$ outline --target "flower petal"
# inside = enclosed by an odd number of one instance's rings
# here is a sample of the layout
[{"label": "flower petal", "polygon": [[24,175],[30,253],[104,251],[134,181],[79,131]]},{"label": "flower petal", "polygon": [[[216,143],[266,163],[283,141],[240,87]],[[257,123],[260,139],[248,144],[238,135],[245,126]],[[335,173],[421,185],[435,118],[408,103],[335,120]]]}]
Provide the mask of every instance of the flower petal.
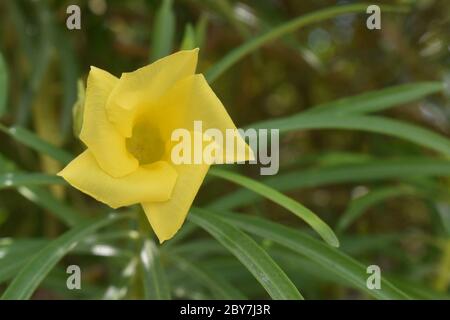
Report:
[{"label": "flower petal", "polygon": [[202,163],[201,165],[175,165],[174,167],[178,174],[178,177],[172,193],[171,199],[165,202],[153,202],[142,203],[142,206],[150,223],[160,242],[161,243],[173,237],[182,225],[188,213],[188,211],[198,191],[210,166]]},{"label": "flower petal", "polygon": [[[153,118],[158,119],[158,122],[163,124],[160,129],[163,136],[169,139],[174,129],[182,128],[191,131],[196,131],[194,127],[194,121],[202,121],[202,130],[204,134],[207,129],[218,129],[221,133],[225,140],[227,129],[235,130],[237,129],[222,103],[210,87],[202,74],[196,74],[180,81],[160,100],[160,105],[154,112]],[[250,160],[254,160],[254,155],[251,149],[237,132],[233,130],[234,148],[223,148],[222,152],[218,152],[218,155],[224,154],[223,158],[229,159],[228,163]],[[223,163],[226,161],[220,161],[223,156],[219,156],[214,163]]]},{"label": "flower petal", "polygon": [[105,108],[106,102],[112,90],[118,82],[117,78],[105,71],[95,67],[91,67],[87,82],[86,96],[84,110],[83,123],[80,135],[80,139],[85,143],[93,154],[100,167],[109,174],[114,177],[119,177],[124,176],[136,170],[138,166],[138,162],[126,149],[125,139],[108,119]]},{"label": "flower petal", "polygon": [[108,205],[113,208],[131,205],[142,202],[155,201],[167,201],[170,197],[175,185],[177,178],[177,173],[173,166],[164,161],[155,162],[149,165],[139,167],[136,171],[124,177],[118,178],[111,177],[101,169],[90,151],[86,150],[65,167],[58,175],[62,177],[73,186],[83,192]]},{"label": "flower petal", "polygon": [[129,73],[123,73],[117,85],[113,91],[108,101],[107,106],[108,116],[122,134],[127,137],[131,137],[135,116],[142,109],[148,109],[178,81],[195,73],[198,56],[198,48],[191,50],[184,50],[158,60],[150,65]]}]

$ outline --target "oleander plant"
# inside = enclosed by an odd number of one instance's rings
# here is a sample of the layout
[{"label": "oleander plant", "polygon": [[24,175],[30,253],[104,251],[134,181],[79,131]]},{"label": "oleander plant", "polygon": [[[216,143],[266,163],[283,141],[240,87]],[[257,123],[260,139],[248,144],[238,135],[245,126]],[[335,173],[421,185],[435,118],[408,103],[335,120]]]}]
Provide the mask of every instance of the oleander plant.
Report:
[{"label": "oleander plant", "polygon": [[[131,1],[9,0],[0,2],[0,299],[9,299],[357,299],[450,299],[450,76],[450,2],[441,0],[350,1],[244,0],[141,0]],[[193,151],[213,150],[208,162],[180,163],[173,159],[173,132],[180,129],[179,137],[193,135]],[[237,144],[230,149],[217,136],[237,130],[259,133],[257,148],[245,136],[234,135]],[[199,126],[206,132],[196,142]]]}]

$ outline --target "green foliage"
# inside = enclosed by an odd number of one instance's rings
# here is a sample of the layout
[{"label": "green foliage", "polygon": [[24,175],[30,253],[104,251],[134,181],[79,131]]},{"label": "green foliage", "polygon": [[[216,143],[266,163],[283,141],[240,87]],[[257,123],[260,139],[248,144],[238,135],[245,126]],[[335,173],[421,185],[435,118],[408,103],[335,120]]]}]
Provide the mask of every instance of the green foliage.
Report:
[{"label": "green foliage", "polygon": [[107,216],[93,221],[89,221],[81,224],[64,234],[57,239],[51,242],[33,256],[20,271],[3,294],[2,299],[29,299],[35,290],[46,276],[57,263],[61,259],[81,240],[95,231],[100,228],[108,225],[128,216],[124,214],[111,214]]},{"label": "green foliage", "polygon": [[367,274],[364,266],[342,253],[331,247],[322,244],[316,240],[291,228],[277,224],[258,218],[245,217],[241,215],[222,214],[224,218],[246,231],[270,240],[308,257],[313,261],[325,268],[330,272],[337,274],[351,283],[356,287],[367,292],[377,298],[382,299],[403,299],[408,298],[402,291],[398,289],[385,279],[382,280],[381,290],[369,290],[366,285]]},{"label": "green foliage", "polygon": [[144,297],[148,299],[155,299],[166,300],[171,298],[170,290],[163,267],[161,263],[159,250],[154,243],[148,240],[144,240],[142,246],[140,256],[140,260],[142,267],[144,290]]},{"label": "green foliage", "polygon": [[152,37],[152,45],[150,59],[152,62],[167,55],[171,53],[172,48],[175,34],[175,16],[172,8],[173,4],[173,0],[162,0],[159,8],[156,14],[153,26]]},{"label": "green foliage", "polygon": [[273,299],[302,299],[302,297],[292,282],[263,249],[253,240],[248,236],[229,224],[217,217],[209,214],[204,210],[200,209],[193,209],[190,215],[190,220],[203,228],[232,253],[255,277]]},{"label": "green foliage", "polygon": [[220,177],[238,184],[252,191],[269,199],[285,208],[304,220],[307,223],[326,241],[331,245],[337,247],[339,246],[339,242],[336,236],[330,227],[325,223],[316,215],[304,206],[292,199],[269,187],[256,181],[250,179],[231,172],[227,172],[219,169],[214,168],[209,172],[214,176]]},{"label": "green foliage", "polygon": [[[296,18],[252,39],[227,54],[217,63],[206,72],[206,77],[209,82],[213,82],[225,71],[245,56],[263,46],[263,45],[305,26],[335,17],[344,14],[359,12],[365,12],[369,4],[358,4],[337,6],[325,9]],[[404,12],[406,8],[391,6],[382,6],[384,12]]]},{"label": "green foliage", "polygon": [[7,104],[8,90],[8,71],[6,65],[6,63],[0,51],[0,117],[5,113]]},{"label": "green foliage", "polygon": [[[0,290],[1,299],[59,298],[64,299],[213,299],[349,299],[450,299],[448,273],[450,224],[449,159],[450,151],[448,101],[442,79],[450,72],[442,44],[448,28],[440,28],[443,12],[448,12],[449,4],[431,0],[428,8],[382,5],[383,30],[365,31],[366,3],[324,6],[312,1],[240,1],[163,1],[135,3],[108,3],[107,11],[83,16],[82,31],[70,32],[59,28],[61,5],[57,2],[11,1],[1,7],[0,22],[2,33],[0,67]],[[198,72],[203,70],[238,127],[276,129],[281,131],[280,173],[270,177],[256,176],[251,166],[212,167],[183,226],[174,238],[159,245],[138,206],[113,211],[69,186],[55,174],[85,148],[77,138],[83,119],[85,77],[91,64],[99,66],[117,75],[168,55],[175,50],[201,47]],[[80,265],[83,275],[81,292],[66,289],[66,267],[70,264]],[[374,264],[382,266],[381,290],[367,288],[367,266]],[[410,31],[407,19],[418,22]]]}]

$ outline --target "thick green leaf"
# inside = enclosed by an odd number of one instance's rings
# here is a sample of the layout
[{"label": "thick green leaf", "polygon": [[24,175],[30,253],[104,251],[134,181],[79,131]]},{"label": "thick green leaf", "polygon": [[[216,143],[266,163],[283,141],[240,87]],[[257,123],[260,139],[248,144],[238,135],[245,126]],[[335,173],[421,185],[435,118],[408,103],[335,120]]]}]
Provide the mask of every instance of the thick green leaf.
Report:
[{"label": "thick green leaf", "polygon": [[273,299],[302,299],[301,295],[293,284],[286,275],[272,259],[254,240],[217,216],[213,215],[202,209],[193,208],[189,216],[189,220],[200,226],[209,233],[235,256],[254,276],[266,290]]},{"label": "thick green leaf", "polygon": [[406,186],[388,186],[390,187],[385,187],[374,190],[352,201],[345,212],[342,215],[338,221],[336,228],[339,232],[342,232],[352,223],[366,211],[370,207],[383,202],[390,198],[405,195],[415,194],[415,190],[413,188]]},{"label": "thick green leaf", "polygon": [[155,20],[153,25],[151,54],[150,57],[151,61],[154,61],[163,57],[167,55],[171,52],[175,34],[175,16],[172,7],[172,0],[162,0],[161,4],[155,15]]},{"label": "thick green leaf", "polygon": [[159,250],[151,240],[144,240],[140,254],[140,262],[142,266],[144,287],[144,295],[146,299],[168,300],[171,299],[169,284],[166,278],[164,270],[161,263]]},{"label": "thick green leaf", "polygon": [[273,241],[303,255],[322,266],[330,272],[346,279],[349,283],[372,296],[378,299],[406,299],[409,297],[385,279],[381,279],[381,289],[377,290],[371,290],[367,288],[366,283],[368,275],[366,272],[366,267],[345,254],[334,248],[325,245],[321,242],[297,230],[259,218],[246,216],[239,214],[220,213],[221,218],[246,231],[256,235]]},{"label": "thick green leaf", "polygon": [[23,299],[29,299],[54,266],[79,242],[99,229],[122,219],[130,216],[126,214],[109,214],[108,216],[92,221],[86,222],[77,226],[51,242],[33,256],[27,264],[22,268],[3,294],[2,299],[16,300]]},{"label": "thick green leaf", "polygon": [[45,141],[33,133],[24,128],[20,127],[15,127],[7,128],[0,124],[0,131],[1,131],[7,134],[17,141],[31,148],[40,153],[46,154],[47,155],[64,164],[68,163],[74,158],[69,153]]},{"label": "thick green leaf", "polygon": [[[406,158],[404,159],[378,159],[365,162],[333,167],[321,167],[288,172],[284,174],[262,180],[263,183],[279,191],[284,192],[301,188],[307,188],[340,183],[362,182],[395,179],[401,179],[404,181],[414,177],[429,176],[450,176],[450,160]],[[216,208],[228,209],[252,203],[258,200],[258,196],[248,190],[240,189],[216,200],[210,205]]]},{"label": "thick green leaf", "polygon": [[[306,113],[323,113],[339,115],[350,114],[361,114],[381,111],[395,106],[408,103],[419,99],[431,94],[439,92],[443,90],[443,84],[440,82],[418,82],[416,83],[404,84],[383,89],[363,93],[355,96],[343,98],[338,100],[319,105],[307,110]],[[298,116],[303,114],[301,112]]]},{"label": "thick green leaf", "polygon": [[[205,73],[207,79],[211,84],[213,82],[228,69],[244,57],[266,44],[290,33],[302,27],[335,17],[340,15],[352,13],[365,13],[369,4],[360,3],[362,4],[356,4],[336,6],[328,8],[304,15],[282,24],[274,28],[267,32],[255,37],[236,48],[227,54],[218,62]],[[404,8],[394,6],[382,5],[381,8],[383,13],[392,12],[405,12]]]},{"label": "thick green leaf", "polygon": [[305,221],[309,225],[329,244],[336,247],[339,247],[339,241],[331,228],[316,215],[311,211],[293,199],[288,197],[274,189],[259,182],[235,173],[215,168],[212,168],[209,172],[209,174],[222,178],[242,186],[280,205]]},{"label": "thick green leaf", "polygon": [[1,118],[6,111],[6,107],[8,95],[8,72],[5,61],[0,51],[0,116]]},{"label": "thick green leaf", "polygon": [[262,122],[254,125],[253,128],[258,129],[262,128],[267,129],[278,129],[282,132],[298,130],[316,129],[334,129],[357,130],[365,131],[383,134],[403,139],[422,146],[429,148],[447,156],[450,156],[450,140],[443,136],[427,129],[411,124],[379,116],[349,115],[337,116],[333,113],[329,114],[324,112],[316,114],[306,114]]}]

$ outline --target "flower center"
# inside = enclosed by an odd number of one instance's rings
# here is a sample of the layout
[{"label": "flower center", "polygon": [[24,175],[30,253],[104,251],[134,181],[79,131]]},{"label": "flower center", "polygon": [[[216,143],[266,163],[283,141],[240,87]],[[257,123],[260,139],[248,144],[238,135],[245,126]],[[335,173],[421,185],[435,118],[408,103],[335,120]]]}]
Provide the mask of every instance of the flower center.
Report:
[{"label": "flower center", "polygon": [[150,164],[161,159],[165,151],[165,144],[161,137],[159,130],[154,127],[146,121],[142,121],[135,124],[133,128],[132,136],[126,140],[126,146],[129,152],[138,160],[140,165]]}]

